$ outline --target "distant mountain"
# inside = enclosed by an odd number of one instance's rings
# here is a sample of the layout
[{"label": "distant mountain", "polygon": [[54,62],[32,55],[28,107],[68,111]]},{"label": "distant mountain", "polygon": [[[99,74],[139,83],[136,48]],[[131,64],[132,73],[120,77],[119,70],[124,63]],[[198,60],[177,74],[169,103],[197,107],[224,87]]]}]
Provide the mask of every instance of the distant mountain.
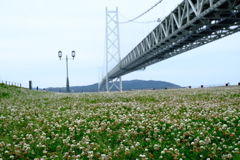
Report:
[{"label": "distant mountain", "polygon": [[[123,81],[122,83],[123,87],[123,91],[138,90],[150,90],[157,89],[174,88],[180,88],[180,86],[172,83],[161,81],[155,81],[151,80],[147,81],[141,80],[132,80],[130,81]],[[70,90],[73,92],[97,92],[98,90],[98,84],[96,83],[91,85],[85,86],[70,86]],[[47,91],[60,92],[64,92],[66,91],[66,87],[60,87],[52,88],[54,87],[50,87],[46,89]],[[111,91],[117,91],[116,87],[113,87]],[[109,83],[109,86],[111,86],[111,83]]]}]

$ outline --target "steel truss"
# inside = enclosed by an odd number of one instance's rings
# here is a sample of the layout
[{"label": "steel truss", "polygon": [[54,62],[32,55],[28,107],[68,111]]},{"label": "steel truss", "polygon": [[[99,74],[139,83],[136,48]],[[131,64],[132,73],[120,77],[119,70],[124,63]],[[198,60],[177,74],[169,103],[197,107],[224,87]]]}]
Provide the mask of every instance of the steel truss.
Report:
[{"label": "steel truss", "polygon": [[[124,75],[129,73],[146,67],[153,64],[172,57],[195,48],[216,40],[227,36],[240,31],[240,0],[185,0],[172,12],[144,39],[119,63],[109,72],[109,79],[113,79],[116,77]],[[104,83],[104,80],[101,82]]]}]

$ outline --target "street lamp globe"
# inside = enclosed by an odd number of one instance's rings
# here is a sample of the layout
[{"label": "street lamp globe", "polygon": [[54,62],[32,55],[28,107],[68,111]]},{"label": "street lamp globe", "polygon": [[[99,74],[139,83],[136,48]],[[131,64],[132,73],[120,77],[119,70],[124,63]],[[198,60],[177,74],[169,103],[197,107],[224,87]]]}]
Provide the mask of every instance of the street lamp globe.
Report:
[{"label": "street lamp globe", "polygon": [[58,53],[58,56],[61,60],[62,54],[62,52],[60,50]]},{"label": "street lamp globe", "polygon": [[74,58],[76,55],[75,56],[75,51],[72,51],[72,54],[73,60]]}]

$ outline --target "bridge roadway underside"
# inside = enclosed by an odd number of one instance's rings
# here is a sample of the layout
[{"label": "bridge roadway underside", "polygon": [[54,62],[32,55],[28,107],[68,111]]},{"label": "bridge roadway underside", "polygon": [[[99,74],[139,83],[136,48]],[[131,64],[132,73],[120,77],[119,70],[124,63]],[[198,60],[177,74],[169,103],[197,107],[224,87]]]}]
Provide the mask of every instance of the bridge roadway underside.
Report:
[{"label": "bridge roadway underside", "polygon": [[[182,53],[203,45],[216,40],[227,36],[240,31],[240,0],[185,0],[167,17],[144,39],[125,57],[108,73],[108,79],[111,80],[132,72],[146,67],[153,64]],[[104,77],[100,85],[101,89],[106,83],[106,77]]]}]

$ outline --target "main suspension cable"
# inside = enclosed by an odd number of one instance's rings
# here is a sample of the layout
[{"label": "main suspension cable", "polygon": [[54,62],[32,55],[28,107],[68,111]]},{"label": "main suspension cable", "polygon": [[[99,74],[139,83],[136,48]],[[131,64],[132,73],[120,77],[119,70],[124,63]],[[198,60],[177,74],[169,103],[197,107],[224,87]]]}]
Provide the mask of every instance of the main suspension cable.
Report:
[{"label": "main suspension cable", "polygon": [[[119,22],[119,24],[123,24],[131,22],[133,22],[137,19],[141,17],[147,13],[154,8],[164,0],[159,0],[159,2],[158,2],[146,11],[138,16],[134,18],[123,22]],[[155,21],[141,22],[134,22],[137,23],[146,23],[157,22],[160,20],[155,20]],[[128,18],[125,18],[121,13],[121,17],[122,16],[126,19]]]}]

